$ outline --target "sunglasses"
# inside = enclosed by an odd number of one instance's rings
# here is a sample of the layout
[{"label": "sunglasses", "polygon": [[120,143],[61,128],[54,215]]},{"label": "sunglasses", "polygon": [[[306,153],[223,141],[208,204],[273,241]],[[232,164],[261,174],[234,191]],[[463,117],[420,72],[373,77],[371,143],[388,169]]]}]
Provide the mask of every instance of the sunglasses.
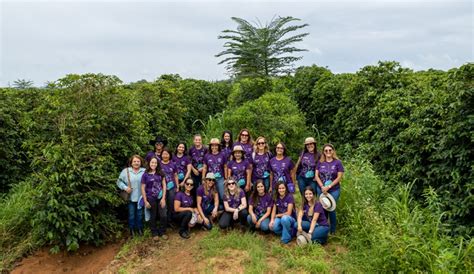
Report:
[{"label": "sunglasses", "polygon": [[265,145],[265,142],[259,142],[256,144],[261,145]]},{"label": "sunglasses", "polygon": [[241,136],[245,136],[248,137],[250,135],[248,134],[241,134]]},{"label": "sunglasses", "polygon": [[228,185],[235,185],[237,183],[233,182],[229,182]]},{"label": "sunglasses", "polygon": [[330,149],[325,149],[324,152],[332,152],[334,150]]},{"label": "sunglasses", "polygon": [[191,183],[185,183],[186,186],[193,186],[193,184]]},{"label": "sunglasses", "polygon": [[215,182],[217,180],[213,179],[207,179],[205,180]]}]

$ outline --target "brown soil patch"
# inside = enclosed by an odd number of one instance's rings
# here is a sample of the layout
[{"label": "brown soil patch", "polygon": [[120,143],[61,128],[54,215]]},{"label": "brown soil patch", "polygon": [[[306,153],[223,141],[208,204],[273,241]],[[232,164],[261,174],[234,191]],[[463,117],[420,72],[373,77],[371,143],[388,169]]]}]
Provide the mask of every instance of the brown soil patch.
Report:
[{"label": "brown soil patch", "polygon": [[123,243],[113,243],[102,247],[86,246],[82,246],[76,253],[61,252],[57,254],[49,254],[49,248],[44,248],[38,251],[31,256],[25,258],[16,265],[12,272],[13,274],[28,273],[62,273],[66,272],[71,273],[97,273],[106,268],[114,258]]}]

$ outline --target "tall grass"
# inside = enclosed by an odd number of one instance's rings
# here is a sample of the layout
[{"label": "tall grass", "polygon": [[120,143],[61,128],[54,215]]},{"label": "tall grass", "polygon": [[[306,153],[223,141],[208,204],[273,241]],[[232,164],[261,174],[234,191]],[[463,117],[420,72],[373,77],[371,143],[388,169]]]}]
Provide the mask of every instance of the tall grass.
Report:
[{"label": "tall grass", "polygon": [[36,248],[38,243],[30,222],[33,210],[35,206],[33,198],[38,194],[30,182],[23,182],[16,185],[10,190],[10,194],[0,201],[0,271],[8,271],[16,260],[20,257]]},{"label": "tall grass", "polygon": [[374,173],[371,166],[368,162],[358,159],[346,163],[346,173],[342,185],[343,192],[338,207],[338,214],[342,231],[341,236],[345,245],[349,246],[350,252],[341,256],[341,262],[345,265],[345,269],[350,270],[354,264],[368,272],[378,272],[382,271],[397,272],[474,272],[474,243],[473,239],[453,238],[448,235],[449,228],[443,221],[443,214],[440,209],[439,196],[431,189],[427,189],[424,195],[417,200],[426,199],[428,206],[424,207],[410,197],[412,184],[407,184],[391,189],[378,177]]}]

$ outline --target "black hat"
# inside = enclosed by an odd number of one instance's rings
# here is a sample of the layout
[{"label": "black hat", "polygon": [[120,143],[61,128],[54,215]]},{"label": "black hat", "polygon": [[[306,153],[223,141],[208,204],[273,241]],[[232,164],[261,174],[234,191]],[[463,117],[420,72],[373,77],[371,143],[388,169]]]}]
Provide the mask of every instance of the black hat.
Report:
[{"label": "black hat", "polygon": [[149,143],[151,146],[155,146],[156,143],[162,143],[164,147],[165,146],[167,145],[167,141],[164,137],[158,136],[154,139],[156,140],[150,140]]}]

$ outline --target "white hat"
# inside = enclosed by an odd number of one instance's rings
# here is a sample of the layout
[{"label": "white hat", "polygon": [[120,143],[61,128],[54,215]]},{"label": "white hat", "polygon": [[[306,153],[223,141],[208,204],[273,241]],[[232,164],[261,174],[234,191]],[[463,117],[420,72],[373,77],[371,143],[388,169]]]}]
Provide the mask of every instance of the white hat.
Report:
[{"label": "white hat", "polygon": [[323,208],[327,211],[334,211],[336,208],[336,202],[332,195],[328,193],[322,193],[319,198],[319,200]]},{"label": "white hat", "polygon": [[220,145],[220,142],[218,138],[212,138],[209,143],[209,145],[216,144],[216,145]]},{"label": "white hat", "polygon": [[207,173],[205,178],[208,179],[215,179],[215,174],[211,172],[210,172],[208,173]]},{"label": "white hat", "polygon": [[316,143],[315,139],[312,137],[307,137],[304,142],[305,145],[309,144]]},{"label": "white hat", "polygon": [[233,153],[237,151],[239,151],[244,152],[244,151],[241,145],[235,145],[232,152]]},{"label": "white hat", "polygon": [[302,231],[304,232],[299,232],[297,236],[297,243],[300,247],[301,246],[305,245],[311,242],[311,235],[309,233]]},{"label": "white hat", "polygon": [[197,216],[196,212],[193,212],[192,215],[192,217],[189,223],[191,225],[192,225],[196,224],[197,220]]}]

